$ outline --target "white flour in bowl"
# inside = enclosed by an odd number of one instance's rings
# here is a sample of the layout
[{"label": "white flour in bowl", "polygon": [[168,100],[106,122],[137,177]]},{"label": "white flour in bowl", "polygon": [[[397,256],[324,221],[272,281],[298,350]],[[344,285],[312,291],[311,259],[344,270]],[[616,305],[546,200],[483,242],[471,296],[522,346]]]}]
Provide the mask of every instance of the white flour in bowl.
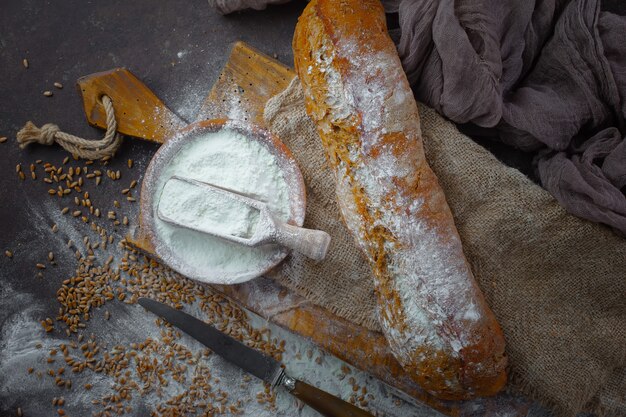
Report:
[{"label": "white flour in bowl", "polygon": [[165,215],[165,220],[170,219],[181,225],[186,225],[195,230],[244,238],[250,238],[256,230],[260,215],[259,210],[236,199],[229,197],[213,188],[205,187],[182,180],[171,178],[164,186],[158,205],[158,211],[162,220]]},{"label": "white flour in bowl", "polygon": [[[210,183],[220,187],[235,191],[266,203],[268,207],[280,220],[285,221],[289,219],[290,208],[288,187],[275,156],[270,153],[263,145],[233,130],[226,128],[219,131],[205,134],[190,139],[164,168],[155,188],[153,207],[155,230],[158,236],[179,260],[199,272],[208,271],[235,273],[251,271],[266,263],[267,259],[275,255],[278,249],[276,245],[266,245],[254,248],[244,246],[202,233],[171,225],[159,219],[156,214],[160,196],[166,182],[174,175]],[[212,221],[221,222],[224,229],[244,232],[249,225],[245,224],[250,218],[246,212],[222,215],[218,213],[211,213]],[[176,199],[171,195],[166,198],[169,209],[180,210],[181,216],[199,218],[208,214],[199,207],[174,207]],[[185,188],[175,192],[186,193]]]}]

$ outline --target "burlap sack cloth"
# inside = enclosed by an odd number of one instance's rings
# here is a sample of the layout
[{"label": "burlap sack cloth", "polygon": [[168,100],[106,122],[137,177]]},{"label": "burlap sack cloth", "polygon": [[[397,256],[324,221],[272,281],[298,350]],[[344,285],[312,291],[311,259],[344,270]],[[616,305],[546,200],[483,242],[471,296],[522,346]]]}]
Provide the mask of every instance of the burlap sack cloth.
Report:
[{"label": "burlap sack cloth", "polygon": [[[426,155],[445,192],[464,246],[464,250],[482,290],[504,330],[511,367],[511,386],[551,407],[563,415],[573,415],[585,409],[604,415],[626,415],[626,241],[605,227],[567,214],[549,194],[518,171],[502,164],[486,150],[459,132],[432,109],[419,105]],[[264,112],[267,124],[291,150],[299,164],[307,185],[308,198],[305,226],[325,230],[333,236],[328,257],[323,263],[316,263],[294,254],[272,277],[283,285],[340,316],[371,329],[378,329],[372,276],[369,268],[341,219],[335,199],[334,184],[319,137],[305,111],[301,86],[296,78],[286,90],[269,101]]]}]

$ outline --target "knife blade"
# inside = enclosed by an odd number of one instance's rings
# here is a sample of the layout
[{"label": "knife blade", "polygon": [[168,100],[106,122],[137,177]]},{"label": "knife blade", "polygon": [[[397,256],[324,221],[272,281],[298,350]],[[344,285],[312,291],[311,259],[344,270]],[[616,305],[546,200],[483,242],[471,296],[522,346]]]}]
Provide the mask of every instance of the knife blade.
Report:
[{"label": "knife blade", "polygon": [[231,337],[221,332],[212,326],[190,315],[148,298],[140,298],[138,301],[143,307],[166,320],[206,346],[226,360],[240,367],[247,372],[275,386],[282,370],[279,362],[270,356],[248,347]]},{"label": "knife blade", "polygon": [[146,309],[159,316],[211,349],[215,353],[249,373],[269,383],[274,387],[281,386],[297,398],[327,417],[373,417],[371,414],[337,397],[287,375],[280,363],[272,357],[254,349],[223,333],[212,326],[188,314],[164,304],[151,299],[142,297],[138,299],[138,303]]}]

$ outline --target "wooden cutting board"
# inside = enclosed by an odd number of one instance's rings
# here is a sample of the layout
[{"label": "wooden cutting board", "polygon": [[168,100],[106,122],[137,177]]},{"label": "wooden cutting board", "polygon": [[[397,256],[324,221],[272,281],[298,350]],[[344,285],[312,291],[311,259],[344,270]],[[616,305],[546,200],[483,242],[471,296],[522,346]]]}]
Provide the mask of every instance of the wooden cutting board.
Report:
[{"label": "wooden cutting board", "polygon": [[[383,335],[336,316],[329,311],[311,303],[272,280],[261,277],[246,283],[232,286],[213,286],[219,291],[244,307],[277,324],[311,340],[327,352],[397,388],[413,398],[451,416],[524,416],[531,404],[528,400],[507,394],[501,394],[495,397],[461,402],[441,401],[425,392],[412,381],[392,355]],[[79,91],[83,97],[84,107],[89,123],[106,129],[104,110],[98,99],[105,93],[112,98],[118,120],[118,131],[126,135],[161,143],[186,124],[173,113],[138,79],[124,68],[82,77],[78,82]],[[230,57],[218,79],[201,106],[195,121],[224,117],[228,114],[234,99],[243,110],[238,116],[263,126],[263,110],[268,99],[285,89],[296,74],[291,69],[242,42],[233,45]],[[134,235],[127,238],[130,243],[155,258],[154,249],[139,227]]]}]

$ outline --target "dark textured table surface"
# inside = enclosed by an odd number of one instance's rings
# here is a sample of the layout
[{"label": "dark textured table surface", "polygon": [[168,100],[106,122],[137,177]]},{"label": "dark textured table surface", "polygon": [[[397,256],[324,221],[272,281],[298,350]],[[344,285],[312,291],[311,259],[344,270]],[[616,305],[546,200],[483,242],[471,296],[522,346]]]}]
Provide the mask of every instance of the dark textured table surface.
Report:
[{"label": "dark textured table surface", "polygon": [[[50,350],[77,340],[76,334],[67,338],[63,323],[56,322],[57,292],[64,280],[74,275],[76,266],[75,249],[86,255],[85,235],[94,243],[98,237],[78,218],[60,214],[62,207],[86,210],[73,204],[75,192],[63,198],[49,196],[42,164],[48,162],[65,168],[83,166],[80,162],[61,163],[68,154],[57,146],[48,147],[39,145],[20,151],[14,136],[28,119],[39,125],[53,121],[63,130],[87,138],[101,138],[103,131],[88,127],[74,82],[81,76],[118,67],[128,67],[180,117],[190,121],[219,74],[232,43],[240,39],[289,65],[292,61],[291,41],[294,25],[305,3],[298,2],[261,12],[251,12],[222,17],[210,9],[206,1],[187,2],[121,1],[93,2],[68,0],[58,3],[52,2],[11,0],[3,3],[0,19],[0,92],[0,135],[10,139],[0,145],[0,191],[0,352],[0,416],[15,416],[19,406],[25,416],[57,416],[59,408],[69,416],[88,416],[106,410],[104,405],[91,403],[115,392],[112,376],[85,371],[74,375],[59,354],[51,358]],[[354,388],[338,378],[340,368],[351,369],[352,378],[377,397],[370,401],[372,409],[385,410],[385,415],[431,417],[439,414],[429,408],[400,399],[394,390],[319,350],[310,342],[270,325],[272,337],[287,341],[283,361],[294,375],[348,399]],[[105,179],[97,188],[92,178],[81,189],[90,192],[90,201],[102,211],[115,210],[128,216],[131,228],[136,225],[137,204],[125,201],[120,191],[134,179],[139,181],[157,145],[129,138],[107,167],[96,161],[92,168],[120,170],[123,179],[115,182]],[[83,334],[86,341],[94,333],[97,343],[111,347],[161,337],[154,318],[138,306],[115,301],[93,310]],[[259,403],[255,395],[263,395],[264,386],[256,380],[243,384],[242,372],[213,356],[200,361],[209,368],[214,389],[228,392],[231,404],[242,399],[241,414],[253,416],[316,416],[314,410],[297,405],[287,393],[278,391],[275,410]],[[124,415],[145,416],[189,386],[171,381],[167,385],[122,403],[133,408]],[[104,218],[91,218],[119,242],[129,229]],[[198,354],[202,347],[183,334],[180,343]],[[96,263],[101,265],[111,251],[119,257],[122,251],[108,247],[105,255],[99,248]],[[51,333],[45,333],[39,322],[49,316],[56,325]],[[72,381],[71,389],[56,386],[57,377]],[[27,179],[20,180],[14,168],[20,163]],[[54,397],[64,397],[64,406],[52,406]],[[251,317],[253,326],[266,327],[265,321]],[[30,179],[30,164],[35,163],[37,180]],[[56,266],[47,260],[48,252],[53,252]],[[130,170],[125,162],[132,158],[135,166]],[[51,98],[42,95],[47,89],[55,93]],[[36,263],[46,264],[46,270],[37,270]],[[71,250],[65,244],[70,238],[75,244]],[[121,201],[120,208],[113,207],[113,199]],[[5,249],[14,253],[11,259],[4,255]],[[57,81],[64,85],[60,90],[52,86]],[[23,58],[29,61],[29,69],[23,68]],[[50,228],[57,223],[57,234]],[[78,348],[71,353],[82,356]],[[189,311],[200,316],[199,309]],[[104,311],[111,312],[108,321]]]},{"label": "dark textured table surface", "polygon": [[[43,167],[37,166],[38,181],[30,180],[29,165],[39,159],[60,166],[67,153],[58,147],[35,146],[21,151],[15,143],[15,133],[30,119],[38,125],[50,122],[58,124],[64,131],[88,138],[101,138],[103,131],[87,126],[81,99],[74,86],[78,77],[116,67],[127,67],[143,81],[180,117],[190,120],[215,81],[234,41],[241,40],[278,57],[284,64],[292,62],[290,40],[297,17],[305,5],[301,2],[262,12],[244,13],[225,18],[214,12],[205,1],[182,2],[157,2],[149,0],[121,1],[4,1],[0,13],[0,137],[5,136],[10,140],[0,145],[0,191],[0,354],[0,415],[15,415],[17,406],[22,406],[26,415],[56,415],[56,409],[50,406],[51,397],[63,395],[68,399],[76,394],[59,391],[52,380],[41,382],[26,375],[28,353],[18,345],[31,343],[15,333],[15,326],[53,316],[57,308],[56,292],[62,280],[71,276],[76,264],[73,251],[66,249],[64,243],[69,239],[81,241],[84,228],[68,219],[59,220],[59,208],[70,204],[71,196],[64,202],[47,195],[48,185],[42,182]],[[125,187],[132,178],[140,180],[142,171],[157,147],[153,144],[128,138],[108,168],[121,170]],[[103,181],[96,196],[92,182],[83,189],[92,191],[92,201],[103,209],[115,199],[123,201],[118,186],[110,181]],[[80,415],[91,415],[90,401],[76,401],[69,409],[79,410]],[[100,221],[117,240],[126,233],[123,227],[113,227],[110,222]],[[127,213],[132,222],[137,208],[125,201],[120,209]],[[14,170],[17,163],[22,163],[27,180],[21,182]],[[38,262],[48,264],[42,278],[36,278]],[[52,266],[45,260],[49,251],[53,251],[58,266]],[[32,328],[33,338],[44,338],[43,329]],[[134,158],[136,167],[130,170],[125,166],[128,158]],[[52,223],[59,223],[59,233],[51,233]],[[53,97],[45,97],[42,93],[47,90],[53,91]],[[12,260],[4,255],[5,250],[13,251]],[[53,82],[63,83],[63,89],[54,88]],[[11,360],[24,363],[21,367],[11,365]],[[23,58],[29,61],[28,70],[23,67]],[[24,357],[11,358],[17,352]],[[148,415],[140,410],[136,415]]]},{"label": "dark textured table surface", "polygon": [[[219,74],[232,42],[242,40],[269,54],[274,54],[286,65],[292,64],[291,38],[296,20],[305,4],[301,1],[259,12],[247,12],[225,17],[219,16],[202,0],[187,2],[66,0],[62,1],[4,0],[0,15],[0,134],[9,140],[0,145],[0,255],[0,364],[8,362],[7,354],[18,351],[23,340],[12,340],[7,326],[26,315],[42,318],[53,315],[58,306],[54,296],[60,280],[70,275],[74,267],[73,252],[59,250],[69,238],[82,239],[74,228],[63,229],[54,235],[49,228],[60,219],[58,212],[65,204],[47,195],[48,186],[40,180],[31,181],[29,165],[38,159],[60,165],[66,153],[57,147],[34,146],[30,149],[20,151],[15,142],[15,134],[28,119],[39,125],[50,122],[58,124],[62,130],[88,138],[100,137],[102,132],[87,125],[74,83],[81,76],[117,67],[127,67],[142,80],[176,113],[185,120],[192,120],[202,100]],[[124,181],[141,178],[141,172],[156,149],[155,145],[131,139],[126,141],[108,169],[121,170]],[[34,404],[41,401],[41,391],[28,389],[29,378],[17,378],[20,387],[8,387],[13,367],[0,368],[0,415],[13,415],[17,404]],[[529,158],[507,148],[482,141],[509,164],[528,170]],[[118,185],[104,181],[94,201],[103,206],[120,197]],[[48,265],[41,278],[37,278],[36,262],[46,263],[48,251],[55,251],[57,266]],[[623,2],[615,1],[603,6],[624,15],[626,8]],[[108,223],[107,230],[119,239],[126,231]],[[137,212],[134,204],[123,202],[123,208],[131,218]],[[17,163],[21,164],[27,180],[20,181],[15,171]],[[125,167],[128,158],[136,159],[136,167],[131,170]],[[47,89],[55,93],[51,98],[41,94]],[[7,249],[15,255],[10,259],[3,254]],[[41,179],[44,170],[39,165],[36,170]],[[63,83],[63,89],[54,88],[54,82]],[[22,61],[28,59],[29,68],[25,70]],[[54,409],[49,409],[44,415],[52,415]]]}]

